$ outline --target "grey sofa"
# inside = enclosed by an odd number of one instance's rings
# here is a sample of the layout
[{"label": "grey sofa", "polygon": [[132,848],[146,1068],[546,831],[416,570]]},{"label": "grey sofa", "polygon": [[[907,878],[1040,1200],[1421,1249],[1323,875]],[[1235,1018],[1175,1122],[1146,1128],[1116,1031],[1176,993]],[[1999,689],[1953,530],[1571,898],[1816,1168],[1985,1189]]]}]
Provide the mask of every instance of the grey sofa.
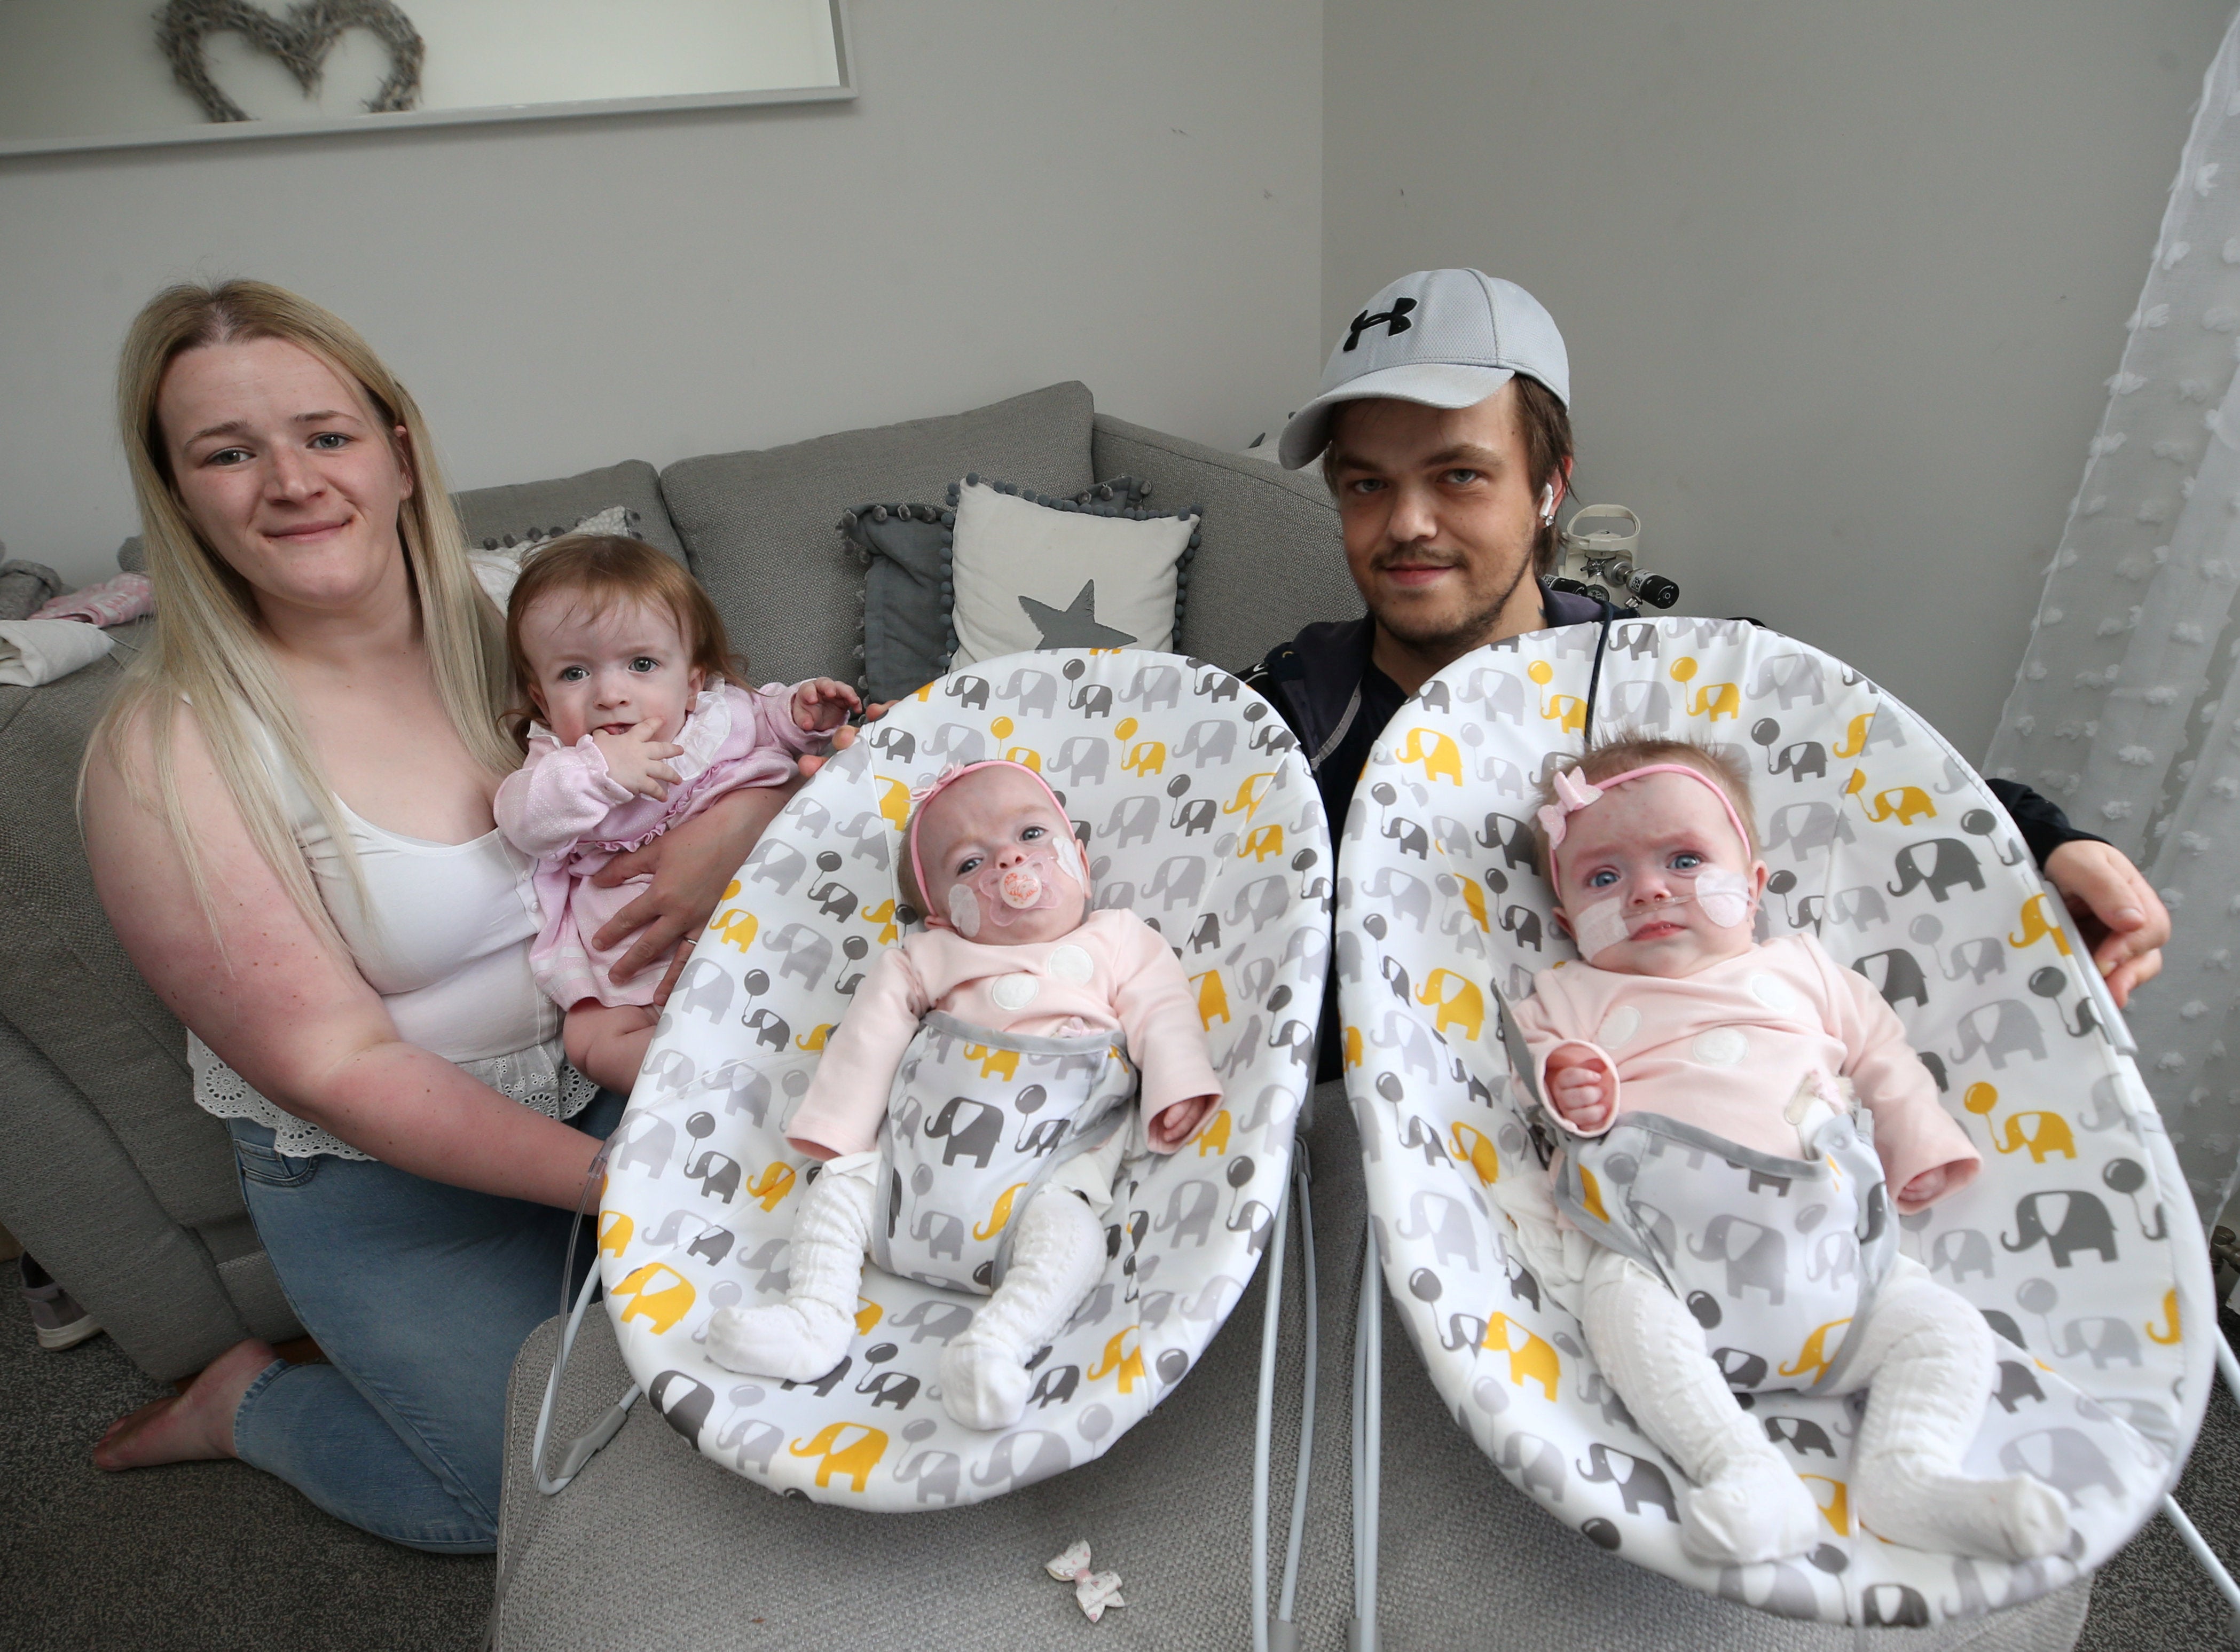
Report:
[{"label": "grey sofa", "polygon": [[[1083,1535],[1127,1575],[1130,1603],[1093,1632],[1123,1644],[1231,1648],[1247,1643],[1244,1541],[1258,1280],[1189,1384],[1098,1463],[988,1505],[903,1520],[856,1516],[777,1499],[703,1460],[643,1406],[570,1489],[549,1501],[535,1492],[527,1449],[556,1328],[533,1337],[515,1369],[496,1629],[503,1646],[870,1647],[921,1641],[990,1647],[1044,1647],[1087,1628],[1038,1563]],[[191,1105],[182,1031],[123,956],[92,895],[71,809],[83,744],[117,676],[112,662],[38,689],[0,689],[0,1219],[155,1377],[184,1376],[247,1333],[282,1340],[298,1329],[243,1208],[225,1130]],[[1151,483],[1153,506],[1205,508],[1181,647],[1237,669],[1308,622],[1359,614],[1321,483],[1097,414],[1084,386],[1062,383],[972,412],[676,463],[659,472],[642,463],[460,496],[473,539],[552,529],[619,503],[637,511],[641,535],[687,560],[761,679],[853,675],[862,571],[834,528],[841,510],[867,503],[931,499],[968,469],[1054,495],[1126,474]],[[2073,1643],[2085,1609],[2083,1584],[1990,1622],[1934,1633],[1822,1631],[1696,1595],[1602,1553],[1510,1489],[1447,1418],[1395,1325],[1387,1333],[1383,1621],[1389,1646],[1833,1648],[1863,1643],[2054,1649]],[[1342,1098],[1325,1092],[1305,1139],[1317,1171],[1324,1375],[1297,1615],[1306,1646],[1339,1645],[1349,1608],[1344,1336],[1363,1208],[1357,1148]],[[595,1316],[560,1418],[563,1438],[604,1409],[623,1381],[603,1316]],[[1296,1350],[1285,1359],[1278,1441],[1297,1424]],[[857,1580],[843,1606],[823,1580]],[[1289,1507],[1288,1470],[1278,1468],[1276,1507]]]}]

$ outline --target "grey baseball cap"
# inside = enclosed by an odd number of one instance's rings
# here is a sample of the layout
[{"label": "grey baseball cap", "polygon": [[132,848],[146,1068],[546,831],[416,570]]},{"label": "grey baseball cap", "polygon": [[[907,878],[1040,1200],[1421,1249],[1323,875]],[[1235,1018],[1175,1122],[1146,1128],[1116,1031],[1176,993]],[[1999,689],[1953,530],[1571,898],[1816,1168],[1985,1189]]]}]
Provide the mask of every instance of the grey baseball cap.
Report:
[{"label": "grey baseball cap", "polygon": [[1330,355],[1317,396],[1290,420],[1280,439],[1280,462],[1293,470],[1309,464],[1327,445],[1333,411],[1340,403],[1364,398],[1395,398],[1449,410],[1472,405],[1489,397],[1519,372],[1537,380],[1569,408],[1568,355],[1561,335],[1547,310],[1524,289],[1472,268],[1414,272],[1387,285],[1355,316]]}]

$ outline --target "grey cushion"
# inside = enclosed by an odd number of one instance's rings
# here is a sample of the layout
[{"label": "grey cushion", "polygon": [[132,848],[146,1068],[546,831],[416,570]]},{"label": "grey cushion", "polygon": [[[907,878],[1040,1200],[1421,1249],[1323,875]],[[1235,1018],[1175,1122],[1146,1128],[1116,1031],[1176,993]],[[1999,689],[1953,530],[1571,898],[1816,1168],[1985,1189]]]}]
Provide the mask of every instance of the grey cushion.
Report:
[{"label": "grey cushion", "polygon": [[858,500],[938,500],[950,483],[970,470],[1003,476],[1043,492],[1070,496],[1091,484],[1090,433],[1093,408],[1087,387],[1073,383],[1049,387],[973,411],[825,436],[785,447],[683,460],[662,472],[661,488],[695,572],[717,602],[734,647],[744,652],[756,681],[829,675],[853,682],[860,673],[855,650],[864,572],[836,526],[840,510]]},{"label": "grey cushion", "polygon": [[[843,536],[858,549],[864,568],[862,669],[858,685],[872,703],[902,698],[942,674],[954,646],[950,625],[953,596],[943,588],[950,577],[957,486],[952,482],[942,504],[909,503],[863,506],[843,515],[840,525]],[[1071,496],[1073,503],[1090,510],[1124,510],[1141,508],[1150,485],[1124,476],[1096,484]]]},{"label": "grey cushion", "polygon": [[0,620],[23,619],[65,589],[57,571],[43,564],[18,559],[0,560]]},{"label": "grey cushion", "polygon": [[[1251,1436],[1264,1278],[1257,1276],[1195,1371],[1165,1403],[1093,1463],[1016,1493],[965,1509],[882,1518],[779,1498],[707,1461],[640,1401],[617,1438],[557,1498],[535,1491],[528,1449],[557,1326],[549,1322],[526,1343],[513,1375],[501,1538],[501,1649],[649,1649],[750,1645],[772,1651],[955,1645],[990,1652],[1063,1645],[1227,1649],[1249,1645],[1246,1600]],[[1445,1413],[1396,1319],[1386,1316],[1380,1631],[1390,1649],[1746,1652],[2058,1652],[2075,1644],[2090,1596],[2086,1582],[1985,1621],[1925,1630],[1847,1630],[1793,1622],[1692,1592],[1600,1549],[1512,1489]],[[1323,1086],[1306,1137],[1314,1165],[1323,1344],[1315,1460],[1296,1616],[1305,1647],[1343,1646],[1351,1603],[1347,1354],[1365,1202],[1357,1137],[1341,1093]],[[629,1382],[604,1315],[594,1311],[565,1383],[556,1440],[575,1438]],[[1295,1246],[1286,1272],[1285,1355],[1279,1364],[1270,1519],[1279,1543],[1287,1522],[1298,1412],[1300,1268]],[[1095,1565],[1120,1571],[1128,1602],[1092,1629],[1040,1565],[1078,1536],[1090,1541]],[[907,1421],[876,1413],[897,1440],[875,1473],[891,1473]]]},{"label": "grey cushion", "polygon": [[954,514],[945,508],[917,503],[864,506],[842,517],[843,534],[858,548],[864,568],[862,666],[858,684],[868,700],[876,703],[900,699],[941,675],[946,656],[950,599],[942,589],[948,579]]},{"label": "grey cushion", "polygon": [[565,531],[579,521],[619,504],[631,513],[631,534],[683,561],[685,549],[670,522],[654,467],[643,461],[633,460],[563,478],[470,490],[453,496],[471,545],[478,548],[490,540],[503,544],[535,534],[546,535]]},{"label": "grey cushion", "polygon": [[1099,476],[1127,474],[1153,484],[1153,503],[1163,509],[1194,503],[1203,507],[1201,548],[1193,562],[1181,643],[1182,652],[1241,670],[1310,622],[1358,617],[1364,608],[1346,570],[1335,509],[1317,473],[1300,474],[1101,415],[1095,421],[1095,459]]}]

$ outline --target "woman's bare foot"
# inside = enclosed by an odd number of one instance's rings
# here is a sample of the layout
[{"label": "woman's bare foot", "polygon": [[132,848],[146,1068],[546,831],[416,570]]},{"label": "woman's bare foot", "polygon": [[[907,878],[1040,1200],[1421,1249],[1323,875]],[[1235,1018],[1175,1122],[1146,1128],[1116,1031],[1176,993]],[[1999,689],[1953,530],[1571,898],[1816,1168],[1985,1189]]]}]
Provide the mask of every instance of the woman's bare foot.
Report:
[{"label": "woman's bare foot", "polygon": [[112,1471],[180,1462],[235,1456],[233,1417],[248,1387],[278,1356],[270,1344],[250,1338],[237,1344],[200,1373],[176,1396],[150,1402],[115,1422],[93,1449],[96,1467]]}]

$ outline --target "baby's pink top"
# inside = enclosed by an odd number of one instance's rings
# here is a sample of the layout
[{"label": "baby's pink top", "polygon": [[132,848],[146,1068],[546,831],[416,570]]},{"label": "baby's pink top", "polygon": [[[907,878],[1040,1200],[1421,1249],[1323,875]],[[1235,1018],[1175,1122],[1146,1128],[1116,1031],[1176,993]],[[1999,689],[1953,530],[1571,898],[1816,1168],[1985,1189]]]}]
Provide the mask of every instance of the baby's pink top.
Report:
[{"label": "baby's pink top", "polygon": [[[1950,1165],[1951,1191],[1973,1178],[1981,1157],[1939,1100],[1934,1080],[1907,1042],[1902,1024],[1870,982],[1839,965],[1808,935],[1767,942],[1690,976],[1674,979],[1603,971],[1578,962],[1537,974],[1534,996],[1512,1007],[1545,1094],[1547,1060],[1563,1045],[1583,1045],[1599,1055],[1617,1082],[1617,1111],[1656,1112],[1770,1155],[1798,1156],[1799,1137],[1783,1111],[1811,1076],[1849,1077],[1873,1118],[1875,1143],[1894,1197],[1921,1171]],[[1561,1128],[1583,1134],[1551,1106],[1548,1110]]]},{"label": "baby's pink top", "polygon": [[787,1129],[788,1139],[843,1156],[872,1149],[903,1057],[926,1013],[937,1009],[994,1032],[1059,1036],[1118,1029],[1141,1075],[1141,1116],[1148,1121],[1177,1102],[1222,1093],[1210,1062],[1196,998],[1180,963],[1157,932],[1130,911],[1099,910],[1059,941],[998,947],[970,941],[947,929],[929,929],[881,953],[827,1043],[802,1104]]},{"label": "baby's pink top", "polygon": [[791,716],[791,687],[774,683],[752,691],[723,683],[698,695],[674,742],[684,749],[669,762],[681,777],[663,800],[638,796],[610,778],[603,754],[589,734],[569,748],[541,724],[532,725],[524,766],[502,782],[493,803],[497,824],[510,843],[540,860],[535,880],[543,924],[530,956],[532,972],[550,997],[566,1009],[589,997],[608,1005],[650,1003],[663,973],[657,967],[617,987],[607,973],[630,943],[600,950],[590,941],[608,920],[643,891],[643,877],[605,889],[587,883],[616,854],[642,846],[733,789],[783,783],[796,776],[797,755],[824,749],[828,736],[801,729]]}]

